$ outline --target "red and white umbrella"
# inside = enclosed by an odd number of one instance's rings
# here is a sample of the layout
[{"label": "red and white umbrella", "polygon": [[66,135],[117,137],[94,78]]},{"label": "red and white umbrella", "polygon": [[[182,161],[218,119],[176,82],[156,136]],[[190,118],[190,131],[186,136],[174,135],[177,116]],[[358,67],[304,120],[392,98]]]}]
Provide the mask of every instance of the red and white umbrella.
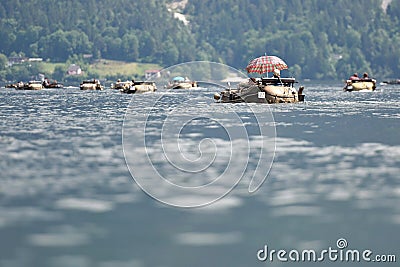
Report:
[{"label": "red and white umbrella", "polygon": [[275,68],[279,70],[288,69],[288,67],[286,63],[280,58],[276,56],[262,56],[257,58],[256,58],[251,61],[246,68],[247,72],[250,73],[257,73],[262,74],[268,72],[273,72]]}]

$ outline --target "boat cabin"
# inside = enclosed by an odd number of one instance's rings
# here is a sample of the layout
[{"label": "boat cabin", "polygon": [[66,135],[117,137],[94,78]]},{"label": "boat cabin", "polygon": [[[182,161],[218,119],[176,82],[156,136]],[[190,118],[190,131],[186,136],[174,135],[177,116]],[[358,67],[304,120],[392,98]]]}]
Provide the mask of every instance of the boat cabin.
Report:
[{"label": "boat cabin", "polygon": [[295,79],[296,78],[278,78],[273,77],[269,78],[261,78],[261,84],[265,86],[270,85],[278,86],[293,87],[294,83],[297,83]]}]

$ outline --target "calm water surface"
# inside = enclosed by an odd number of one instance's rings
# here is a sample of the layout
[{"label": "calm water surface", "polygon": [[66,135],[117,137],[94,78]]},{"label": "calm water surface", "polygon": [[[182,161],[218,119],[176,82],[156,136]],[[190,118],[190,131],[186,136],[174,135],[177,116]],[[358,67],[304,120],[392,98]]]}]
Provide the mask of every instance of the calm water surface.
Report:
[{"label": "calm water surface", "polygon": [[[340,83],[327,86],[319,84],[306,84],[306,103],[270,106],[276,124],[276,154],[269,176],[261,188],[253,195],[247,192],[248,181],[244,180],[225,198],[204,208],[190,209],[173,208],[155,201],[137,187],[125,162],[121,134],[126,110],[131,100],[130,110],[139,114],[146,110],[148,100],[163,94],[126,95],[112,90],[89,92],[76,89],[30,91],[18,91],[1,88],[0,93],[0,266],[102,266],[180,267],[193,266],[253,266],[316,265],[312,263],[259,262],[256,252],[267,245],[269,249],[301,250],[308,249],[319,251],[331,247],[337,249],[336,242],[339,238],[345,238],[349,248],[363,250],[368,249],[377,254],[393,254],[397,256],[397,263],[368,263],[372,266],[396,266],[400,260],[399,246],[400,242],[400,88],[386,86],[369,93],[344,93]],[[211,110],[217,114],[221,104],[214,103],[212,96],[217,89],[193,90],[189,95],[182,92],[171,93],[158,109],[160,122],[171,107],[180,103],[176,99],[200,99],[186,113],[201,113]],[[188,126],[186,139],[189,147],[196,146],[207,131],[214,138],[226,139],[223,132],[204,130],[204,122]],[[367,263],[335,263],[327,259],[317,265],[364,266]],[[154,123],[149,131],[151,137],[162,130],[162,123]],[[244,104],[232,107],[237,113],[245,115],[248,107]],[[256,160],[249,158],[249,168],[256,168]],[[253,108],[262,113],[265,106],[259,105]],[[158,160],[159,168],[164,171],[163,161]],[[253,125],[250,119],[246,126],[251,130]],[[235,126],[238,121],[227,121]]]}]

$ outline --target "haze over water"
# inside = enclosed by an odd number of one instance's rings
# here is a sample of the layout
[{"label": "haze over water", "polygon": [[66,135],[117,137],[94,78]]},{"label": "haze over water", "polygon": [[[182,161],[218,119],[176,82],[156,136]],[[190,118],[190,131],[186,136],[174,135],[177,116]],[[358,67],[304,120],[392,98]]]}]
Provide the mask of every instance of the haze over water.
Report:
[{"label": "haze over water", "polygon": [[[376,92],[343,93],[340,84],[305,84],[306,103],[284,105],[270,105],[276,126],[276,153],[268,178],[255,194],[248,193],[248,180],[244,179],[224,198],[203,208],[189,209],[174,208],[158,202],[140,190],[132,178],[124,158],[122,139],[123,121],[128,105],[133,113],[141,114],[152,100],[166,93],[159,91],[154,94],[127,95],[111,90],[90,92],[73,89],[30,91],[0,90],[0,266],[102,266],[144,266],[155,267],[214,266],[280,266],[297,264],[308,266],[314,263],[259,262],[256,253],[266,245],[272,249],[310,249],[321,250],[336,246],[336,241],[341,238],[347,239],[349,249],[370,249],[376,254],[395,254],[399,262],[400,224],[400,122],[400,89],[392,86],[380,86]],[[230,104],[215,104],[212,95],[218,88],[194,89],[190,94],[180,91],[166,94],[164,105],[157,106],[160,117],[183,100],[199,100],[180,115],[203,114],[213,112],[219,117]],[[218,146],[226,144],[224,132],[208,126],[209,121],[204,120],[190,125],[183,134],[186,149],[196,151],[199,142],[206,137],[212,137]],[[248,111],[248,105],[241,104],[230,107],[233,111],[248,120],[246,126],[251,140],[255,126]],[[156,153],[151,155],[159,169],[182,183],[203,184],[172,173]],[[156,151],[157,140],[151,139],[162,131],[162,123],[153,123],[149,129],[148,152]],[[242,121],[227,118],[226,125],[242,127]],[[249,171],[257,167],[257,158],[248,158]],[[255,112],[262,113],[267,107],[263,105],[251,105]],[[223,155],[216,158],[216,165],[221,164],[221,170],[225,159]],[[395,266],[396,263],[374,263],[378,266]],[[353,266],[366,266],[362,263],[344,263]],[[325,261],[317,265],[333,265],[333,262]]]}]

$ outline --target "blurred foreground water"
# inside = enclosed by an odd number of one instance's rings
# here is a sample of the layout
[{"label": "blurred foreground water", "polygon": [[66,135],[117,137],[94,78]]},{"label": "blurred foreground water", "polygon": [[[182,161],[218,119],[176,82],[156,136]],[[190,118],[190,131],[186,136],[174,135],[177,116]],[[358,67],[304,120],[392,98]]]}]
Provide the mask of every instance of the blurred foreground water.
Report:
[{"label": "blurred foreground water", "polygon": [[[76,89],[29,91],[0,89],[0,266],[72,266],[76,267],[99,266],[131,267],[240,266],[293,265],[276,261],[259,262],[256,252],[266,245],[271,249],[312,249],[320,251],[329,247],[337,248],[336,241],[345,237],[349,248],[363,250],[368,249],[377,254],[395,254],[399,263],[400,225],[400,88],[385,86],[374,92],[344,93],[339,85],[306,84],[306,103],[269,106],[275,119],[276,131],[276,154],[268,178],[256,193],[248,194],[248,180],[244,179],[224,198],[203,208],[187,209],[170,207],[154,200],[138,188],[131,176],[124,158],[122,139],[122,130],[125,113],[131,100],[130,112],[141,114],[148,107],[147,102],[164,94],[160,91],[154,94],[127,95],[111,90],[89,92]],[[170,93],[158,110],[161,122],[165,113],[180,102],[175,99],[191,99],[193,103],[186,113],[210,114],[210,109],[217,117],[220,109],[230,108],[237,113],[247,114],[248,105],[215,104],[211,96],[218,88],[192,90],[189,95],[182,91]],[[207,132],[222,145],[226,142],[224,132],[207,128],[204,122],[188,126],[185,138],[187,150],[194,150]],[[208,182],[210,177],[188,179],[167,168],[157,152],[152,155],[159,170],[183,183],[202,184]],[[326,260],[317,265],[338,265],[364,266],[365,262],[340,263]],[[162,131],[162,123],[150,125],[149,136],[158,136]],[[248,170],[257,168],[257,160],[249,157]],[[269,107],[262,105],[252,106],[259,114]],[[149,154],[157,142],[149,139]],[[380,266],[396,266],[396,263],[374,263]],[[224,163],[224,155],[216,158],[216,164]],[[252,131],[254,121],[249,120],[246,127]],[[234,126],[240,122],[228,119],[227,123]],[[295,263],[308,266],[314,263]]]}]

